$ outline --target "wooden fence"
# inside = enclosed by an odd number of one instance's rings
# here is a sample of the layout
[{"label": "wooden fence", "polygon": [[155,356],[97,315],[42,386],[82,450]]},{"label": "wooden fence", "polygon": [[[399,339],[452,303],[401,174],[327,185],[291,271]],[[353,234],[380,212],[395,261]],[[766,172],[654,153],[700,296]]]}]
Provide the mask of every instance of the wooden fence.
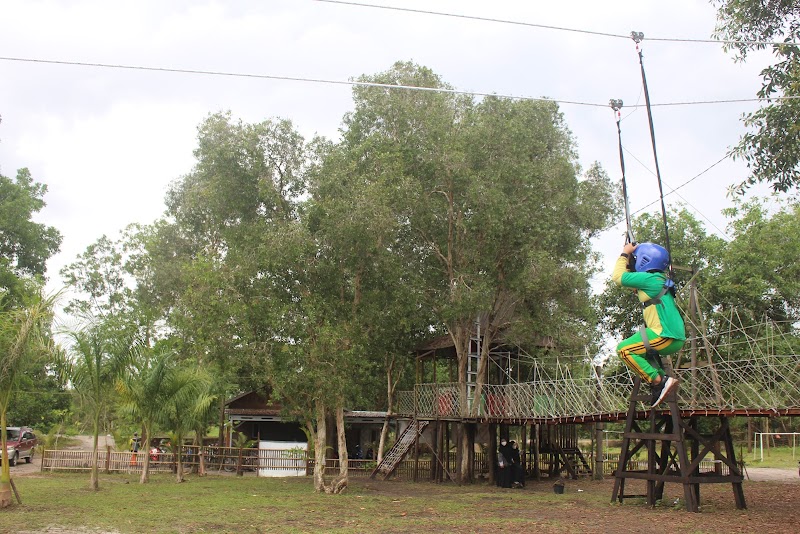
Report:
[{"label": "wooden fence", "polygon": [[[206,471],[245,472],[255,472],[259,467],[277,470],[296,471],[298,460],[306,464],[306,451],[294,451],[242,448],[186,446],[182,450],[182,462],[186,470],[198,469],[199,463],[199,454],[201,450],[205,458]],[[149,468],[151,472],[174,472],[176,468],[176,455],[172,453],[118,452],[107,449],[98,451],[98,468],[106,473],[125,472],[141,472],[144,464],[146,455],[150,455]],[[44,450],[42,457],[42,471],[83,471],[90,470],[92,465],[92,451],[58,450]]]}]

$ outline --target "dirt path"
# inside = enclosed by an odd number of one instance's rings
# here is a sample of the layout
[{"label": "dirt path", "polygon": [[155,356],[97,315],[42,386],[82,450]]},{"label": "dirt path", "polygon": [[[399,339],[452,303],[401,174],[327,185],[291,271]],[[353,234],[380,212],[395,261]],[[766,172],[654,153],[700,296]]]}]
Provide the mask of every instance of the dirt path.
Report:
[{"label": "dirt path", "polygon": [[797,470],[793,469],[765,468],[746,467],[746,473],[751,481],[775,481],[791,483],[800,483],[800,476]]}]

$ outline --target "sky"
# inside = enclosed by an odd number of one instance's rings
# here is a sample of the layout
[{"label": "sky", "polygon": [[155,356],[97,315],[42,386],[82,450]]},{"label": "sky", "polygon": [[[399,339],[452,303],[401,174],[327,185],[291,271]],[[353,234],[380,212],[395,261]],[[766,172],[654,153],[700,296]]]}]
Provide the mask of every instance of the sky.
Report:
[{"label": "sky", "polygon": [[[621,177],[615,117],[607,101],[622,98],[622,132],[631,212],[660,212],[659,193],[645,108],[641,74],[635,43],[630,39],[600,36],[585,31],[627,35],[632,31],[644,32],[643,53],[667,208],[683,204],[707,225],[708,232],[724,235],[726,221],[720,211],[731,204],[726,189],[748,176],[745,164],[727,159],[695,178],[724,156],[746,130],[740,117],[758,108],[756,102],[660,106],[654,104],[755,98],[768,55],[754,55],[740,64],[718,43],[682,43],[647,39],[663,38],[710,39],[717,17],[709,1],[653,1],[367,0],[363,3],[462,15],[453,17],[312,0],[137,0],[0,0],[0,173],[13,178],[18,168],[29,167],[34,179],[47,185],[46,206],[35,220],[56,227],[63,235],[62,251],[48,261],[49,289],[63,285],[58,271],[104,234],[115,240],[129,223],[151,223],[162,214],[168,184],[191,171],[198,125],[211,113],[229,110],[234,118],[253,123],[276,117],[289,118],[303,135],[337,138],[343,115],[353,108],[350,85],[282,80],[264,76],[340,81],[388,70],[394,62],[410,60],[430,68],[458,90],[522,97],[545,97],[560,101],[566,123],[574,134],[582,167],[598,161],[615,181]],[[624,240],[624,223],[599,236],[593,246],[603,254],[601,272],[609,272]],[[55,64],[51,61],[247,74],[256,76],[232,76]],[[582,33],[535,27],[530,24],[580,29]],[[479,17],[527,24],[468,19]]]}]

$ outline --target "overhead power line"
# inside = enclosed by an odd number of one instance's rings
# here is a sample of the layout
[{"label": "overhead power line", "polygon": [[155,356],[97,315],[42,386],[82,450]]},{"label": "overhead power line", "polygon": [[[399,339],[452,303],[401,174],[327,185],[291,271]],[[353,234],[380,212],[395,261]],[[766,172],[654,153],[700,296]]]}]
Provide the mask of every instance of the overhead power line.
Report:
[{"label": "overhead power line", "polygon": [[[430,92],[485,97],[495,97],[529,101],[554,102],[560,104],[607,108],[609,104],[552,98],[524,96],[453,89],[378,83],[352,80],[343,81],[318,78],[265,74],[233,72],[178,68],[88,62],[0,56],[0,61],[72,66],[170,73],[271,80],[369,87]],[[780,97],[706,100],[658,103],[650,104],[654,107],[661,106],[676,106],[735,103],[800,99],[800,96],[784,96]],[[639,104],[627,107],[632,108],[645,107]]]},{"label": "overhead power line", "polygon": [[[447,17],[530,27],[542,29],[593,35],[612,38],[630,39],[630,33],[623,34],[580,29],[527,22],[443,12],[428,10],[365,3],[341,0],[312,0],[317,2],[378,9]],[[744,44],[769,46],[770,45],[800,45],[796,42],[770,41],[709,39],[657,37],[648,37],[647,41],[718,44]]]}]

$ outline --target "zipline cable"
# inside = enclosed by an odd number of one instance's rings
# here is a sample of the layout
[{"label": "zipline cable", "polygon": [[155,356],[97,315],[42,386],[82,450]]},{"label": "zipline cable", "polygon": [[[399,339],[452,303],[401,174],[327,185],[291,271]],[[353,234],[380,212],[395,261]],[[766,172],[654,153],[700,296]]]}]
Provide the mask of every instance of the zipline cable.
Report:
[{"label": "zipline cable", "polygon": [[[93,62],[0,56],[0,61],[52,65],[56,65],[166,73],[257,79],[352,86],[374,87],[392,89],[484,97],[505,98],[522,101],[534,101],[591,107],[607,107],[604,103],[505,94],[432,87],[425,87],[350,80],[346,81],[320,78],[239,72],[163,67],[140,65],[99,63]],[[800,100],[800,95],[762,97],[653,103],[651,107],[664,106],[677,106],[781,101]],[[629,107],[635,110],[643,106],[637,104]]]},{"label": "zipline cable", "polygon": [[633,234],[631,220],[626,180],[624,157],[621,135],[621,109],[624,102],[620,99],[610,99],[609,104],[615,114],[618,136],[619,154],[622,177],[622,191],[626,222],[626,243],[635,243],[635,239]]},{"label": "zipline cable", "polygon": [[673,272],[672,265],[672,257],[668,226],[667,215],[665,206],[663,188],[657,154],[655,135],[651,108],[649,94],[643,62],[643,52],[639,44],[644,38],[644,33],[632,31],[631,36],[635,43],[639,58],[645,101],[646,106],[655,167],[656,175],[658,183],[665,236],[665,247],[669,255],[670,261],[668,278],[672,279]]},{"label": "zipline cable", "polygon": [[[370,4],[362,2],[339,0],[312,0],[317,2],[355,7],[378,9],[471,20],[530,27],[541,29],[575,33],[611,38],[628,39],[628,35],[543,24],[511,20],[436,11],[395,6]],[[793,46],[800,45],[798,42],[789,41],[744,40],[724,39],[690,38],[650,37],[650,41],[681,43],[688,43],[721,44],[725,45],[740,44],[763,46],[782,46],[786,45]]]}]

